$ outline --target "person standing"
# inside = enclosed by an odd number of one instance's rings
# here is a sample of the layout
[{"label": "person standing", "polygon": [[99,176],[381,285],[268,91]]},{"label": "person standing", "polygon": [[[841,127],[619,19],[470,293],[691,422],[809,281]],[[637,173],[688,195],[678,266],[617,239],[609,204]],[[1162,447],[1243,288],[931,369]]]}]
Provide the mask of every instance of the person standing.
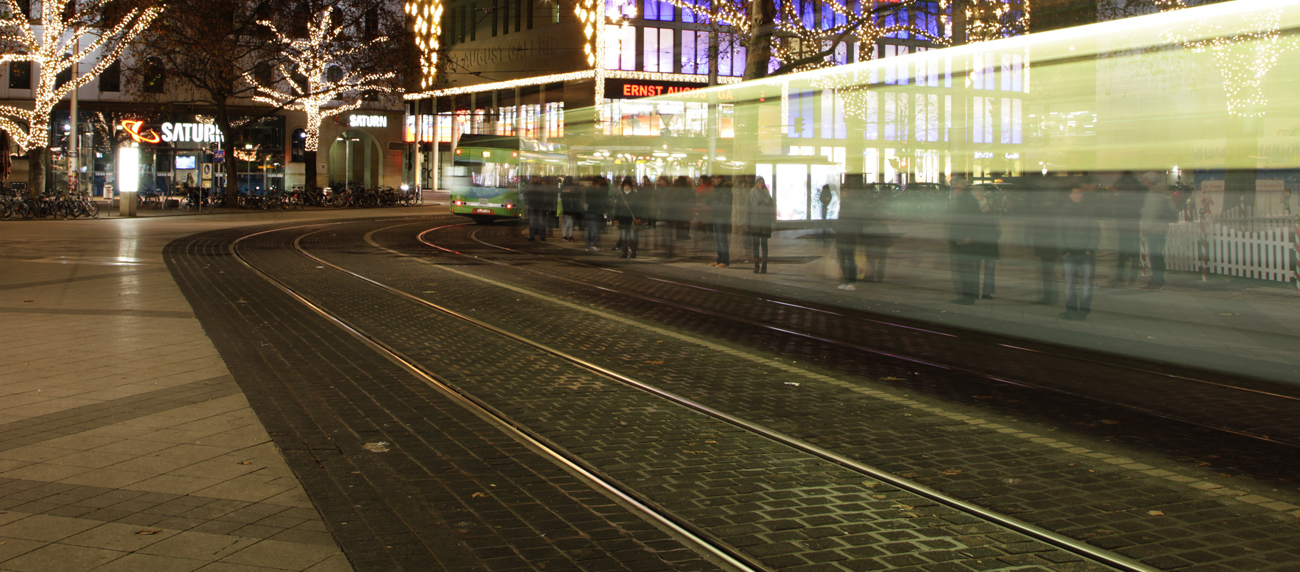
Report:
[{"label": "person standing", "polygon": [[992,206],[991,200],[986,195],[982,187],[977,187],[968,191],[978,202],[980,214],[973,219],[974,231],[974,240],[972,252],[975,257],[975,269],[977,281],[981,266],[983,271],[983,286],[979,298],[984,299],[992,299],[995,292],[996,274],[996,263],[1000,256],[1000,248],[1001,228],[998,219],[999,214]]},{"label": "person standing", "polygon": [[767,273],[767,266],[769,251],[769,240],[773,233],[776,220],[776,213],[775,202],[762,177],[758,177],[749,193],[749,215],[747,223],[748,231],[751,237],[752,249],[754,256],[754,273]]},{"label": "person standing", "polygon": [[562,241],[574,241],[573,235],[575,223],[581,215],[582,197],[572,177],[565,177],[563,186],[560,192],[560,205],[562,216]]},{"label": "person standing", "polygon": [[818,199],[820,211],[821,228],[822,230],[820,238],[823,245],[827,243],[830,230],[830,224],[827,219],[830,205],[834,195],[830,184],[825,184],[818,193]]},{"label": "person standing", "polygon": [[705,175],[700,177],[699,183],[695,189],[694,206],[694,238],[699,239],[706,238],[711,231],[711,216],[709,212],[709,206],[714,187],[712,176]]},{"label": "person standing", "polygon": [[1094,200],[1094,194],[1088,193],[1084,184],[1076,184],[1059,208],[1056,228],[1064,273],[1066,311],[1059,314],[1060,318],[1070,320],[1085,320],[1091,310],[1095,265],[1095,256],[1100,244],[1101,232],[1100,218]]},{"label": "person standing", "polygon": [[557,214],[558,208],[560,187],[556,178],[548,176],[541,179],[543,197],[543,211],[545,214],[545,227],[546,236],[551,236],[554,229],[558,228],[559,222]]},{"label": "person standing", "polygon": [[538,177],[531,177],[524,186],[525,204],[528,210],[529,220],[529,233],[528,240],[532,241],[539,236],[541,240],[545,241],[547,237],[546,222],[547,213],[544,206],[546,194]]},{"label": "person standing", "polygon": [[1039,260],[1041,295],[1036,304],[1051,305],[1057,303],[1058,286],[1056,275],[1056,262],[1059,257],[1059,252],[1056,233],[1057,220],[1062,194],[1057,188],[1045,179],[1041,179],[1038,187],[1032,191],[1030,214],[1027,230],[1028,238],[1033,253]]},{"label": "person standing", "polygon": [[1146,245],[1146,249],[1152,272],[1151,277],[1143,290],[1159,290],[1164,287],[1166,266],[1165,259],[1165,247],[1169,223],[1176,221],[1176,211],[1169,187],[1161,180],[1162,176],[1155,172],[1148,172],[1141,177],[1141,181],[1147,188],[1140,220],[1142,239]]},{"label": "person standing", "polygon": [[643,221],[639,218],[640,204],[638,194],[634,182],[631,178],[625,178],[620,186],[620,190],[615,193],[614,204],[615,221],[619,228],[621,247],[620,258],[630,258],[637,258],[637,227]]},{"label": "person standing", "polygon": [[583,200],[584,204],[583,219],[586,228],[585,245],[586,249],[593,252],[598,250],[599,237],[602,230],[605,218],[609,211],[609,190],[608,181],[599,176],[592,180],[590,185],[585,187]]},{"label": "person standing", "polygon": [[716,249],[716,260],[709,265],[720,268],[728,268],[730,263],[730,255],[729,257],[733,191],[732,184],[719,177],[709,201],[709,209],[712,219],[712,227]]},{"label": "person standing", "polygon": [[670,194],[672,203],[670,207],[673,214],[673,223],[676,229],[676,240],[690,240],[691,236],[690,231],[691,218],[694,212],[694,196],[692,192],[690,179],[684,175],[678,177],[674,182]]},{"label": "person standing", "polygon": [[863,248],[866,264],[864,282],[882,282],[885,274],[887,253],[893,239],[883,210],[885,197],[878,191],[860,191],[860,201],[864,204],[859,242]]},{"label": "person standing", "polygon": [[1135,283],[1140,271],[1140,243],[1141,213],[1145,200],[1145,188],[1131,171],[1125,171],[1114,184],[1111,196],[1111,214],[1116,226],[1118,243],[1116,273],[1109,285],[1117,287]]},{"label": "person standing", "polygon": [[980,245],[976,244],[981,232],[979,217],[984,216],[977,199],[969,192],[969,182],[965,178],[959,177],[954,179],[952,186],[952,195],[948,210],[947,235],[950,249],[954,280],[958,296],[952,303],[963,305],[973,305],[979,294],[978,283]]},{"label": "person standing", "polygon": [[866,214],[864,190],[855,181],[847,180],[841,188],[840,210],[834,224],[837,262],[843,278],[838,288],[842,290],[852,291],[856,290],[857,274],[856,256]]}]

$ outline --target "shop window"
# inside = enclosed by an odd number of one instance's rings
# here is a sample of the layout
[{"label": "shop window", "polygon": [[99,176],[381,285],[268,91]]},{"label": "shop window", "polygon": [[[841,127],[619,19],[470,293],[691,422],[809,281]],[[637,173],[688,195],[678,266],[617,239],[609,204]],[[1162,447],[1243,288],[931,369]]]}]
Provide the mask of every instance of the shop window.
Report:
[{"label": "shop window", "polygon": [[709,69],[708,49],[709,45],[709,33],[705,31],[682,30],[682,37],[681,61],[682,65],[681,73],[688,74],[709,74]]},{"label": "shop window", "polygon": [[99,75],[99,90],[102,92],[120,92],[120,82],[121,70],[120,61],[114,61]]},{"label": "shop window", "polygon": [[534,8],[535,0],[519,0],[524,3],[524,6],[526,11],[525,18],[527,24],[526,28],[532,30],[534,25]]},{"label": "shop window", "polygon": [[303,129],[296,129],[291,133],[290,144],[290,161],[297,163],[305,161],[305,150],[306,134]]},{"label": "shop window", "polygon": [[362,26],[363,37],[368,40],[376,38],[379,34],[379,13],[377,7],[373,7],[365,13],[363,17]]},{"label": "shop window", "polygon": [[636,67],[636,28],[632,26],[623,26],[608,24],[606,30],[605,64],[607,69],[634,71]]},{"label": "shop window", "polygon": [[675,21],[675,5],[667,0],[645,0],[644,11],[644,19],[669,22]]},{"label": "shop window", "polygon": [[[709,24],[709,19],[705,12],[694,10],[687,8],[682,8],[682,22],[690,23]],[[710,0],[685,0],[684,3],[706,10],[710,8]]]},{"label": "shop window", "polygon": [[634,0],[605,0],[606,4],[606,14],[611,17],[620,16],[626,19],[637,18],[637,2]]},{"label": "shop window", "polygon": [[521,24],[524,18],[523,5],[525,1],[530,2],[533,0],[514,0],[515,4],[515,19],[514,32],[521,32]]},{"label": "shop window", "polygon": [[740,77],[744,75],[747,57],[746,49],[741,40],[733,34],[723,33],[719,35],[719,68],[718,75],[723,76],[729,76]]},{"label": "shop window", "polygon": [[274,72],[274,68],[270,63],[263,61],[259,61],[254,65],[253,76],[256,82],[260,85],[270,87],[275,83]]},{"label": "shop window", "polygon": [[20,12],[22,14],[28,18],[31,18],[31,0],[17,0],[17,5]]},{"label": "shop window", "polygon": [[644,71],[670,73],[674,72],[673,60],[674,48],[674,34],[672,29],[662,28],[643,28],[643,57]]},{"label": "shop window", "polygon": [[9,67],[10,77],[9,85],[10,89],[19,89],[26,90],[31,89],[32,62],[11,62]]},{"label": "shop window", "polygon": [[142,77],[142,91],[145,93],[152,93],[156,94],[164,92],[165,82],[165,70],[161,61],[157,58],[150,58],[145,63],[144,73]]}]

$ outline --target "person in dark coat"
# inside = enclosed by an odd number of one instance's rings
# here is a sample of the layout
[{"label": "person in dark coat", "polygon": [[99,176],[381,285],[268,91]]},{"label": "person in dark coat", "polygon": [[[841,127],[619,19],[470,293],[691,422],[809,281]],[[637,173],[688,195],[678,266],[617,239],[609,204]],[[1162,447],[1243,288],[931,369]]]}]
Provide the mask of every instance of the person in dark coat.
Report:
[{"label": "person in dark coat", "polygon": [[830,204],[833,199],[834,195],[831,184],[827,184],[822,186],[817,196],[822,223],[822,231],[820,237],[821,242],[825,244],[828,239],[830,224],[827,218]]},{"label": "person in dark coat", "polygon": [[732,182],[724,180],[714,187],[714,191],[708,198],[716,249],[716,260],[709,265],[720,268],[729,268],[730,256],[729,258],[733,191]]},{"label": "person in dark coat", "polygon": [[573,236],[575,222],[581,218],[582,210],[582,198],[580,190],[571,177],[566,177],[560,192],[560,205],[562,217],[562,240],[567,241],[575,240]]},{"label": "person in dark coat", "polygon": [[1063,195],[1057,187],[1046,180],[1042,180],[1038,186],[1031,191],[1030,217],[1027,227],[1027,234],[1032,252],[1039,260],[1041,297],[1035,303],[1049,305],[1057,303],[1059,288],[1055,270],[1059,253],[1056,232],[1057,216]]},{"label": "person in dark coat", "polygon": [[841,188],[838,218],[833,222],[837,259],[842,278],[838,289],[852,291],[856,290],[857,274],[856,258],[859,241],[861,237],[867,212],[865,191],[854,181],[847,181]]},{"label": "person in dark coat", "polygon": [[748,230],[751,237],[752,250],[754,255],[754,273],[767,273],[767,266],[769,251],[769,240],[772,235],[776,220],[776,208],[774,198],[768,189],[763,178],[759,176],[749,194],[749,215],[747,223]]},{"label": "person in dark coat", "polygon": [[979,298],[984,299],[992,299],[995,291],[996,273],[996,263],[1000,256],[1000,249],[1001,229],[996,210],[992,208],[991,202],[981,189],[971,189],[970,193],[979,203],[980,215],[973,218],[974,236],[973,253],[976,257],[976,272],[978,273],[981,266],[983,270],[983,285]]},{"label": "person in dark coat", "polygon": [[533,176],[524,185],[523,191],[524,197],[524,203],[528,210],[529,222],[529,233],[528,240],[532,241],[539,236],[544,242],[547,236],[546,225],[546,215],[545,204],[546,194],[539,178]]},{"label": "person in dark coat", "polygon": [[1141,213],[1145,198],[1146,187],[1129,171],[1125,171],[1113,186],[1110,198],[1110,215],[1116,224],[1118,241],[1116,274],[1109,284],[1115,287],[1134,284],[1141,270],[1140,242]]},{"label": "person in dark coat", "polygon": [[1056,231],[1058,247],[1062,257],[1062,265],[1064,270],[1066,311],[1060,314],[1060,318],[1070,320],[1085,320],[1091,310],[1095,264],[1095,256],[1100,244],[1101,232],[1100,216],[1094,201],[1095,193],[1087,193],[1084,184],[1076,184],[1059,208]]},{"label": "person in dark coat", "polygon": [[864,281],[869,282],[882,282],[885,274],[888,248],[892,245],[893,238],[885,217],[884,206],[885,196],[877,191],[876,193],[864,192],[863,201],[865,205],[863,219],[859,241],[864,251],[866,265]]},{"label": "person in dark coat", "polygon": [[637,258],[637,227],[643,222],[640,218],[641,202],[633,180],[627,177],[620,185],[620,189],[616,191],[613,200],[614,219],[619,228],[620,240],[622,245],[620,258],[628,258],[630,253],[630,258]]},{"label": "person in dark coat", "polygon": [[543,196],[543,204],[542,209],[545,214],[545,225],[547,236],[551,235],[552,231],[559,226],[559,221],[557,216],[560,188],[559,184],[555,177],[543,177],[541,181]]},{"label": "person in dark coat", "polygon": [[609,182],[602,177],[596,177],[583,190],[583,219],[586,227],[585,246],[588,251],[597,251],[599,238],[606,216],[609,212]]},{"label": "person in dark coat", "polygon": [[952,186],[952,196],[948,209],[947,236],[951,252],[954,281],[958,296],[952,303],[964,305],[974,304],[979,294],[978,285],[979,265],[981,246],[977,241],[984,237],[979,218],[984,216],[977,199],[970,193],[968,181],[963,178],[956,178]]},{"label": "person in dark coat", "polygon": [[673,218],[673,223],[676,229],[675,235],[677,240],[690,240],[690,225],[695,197],[690,179],[685,176],[679,176],[673,183],[670,191],[671,211]]}]

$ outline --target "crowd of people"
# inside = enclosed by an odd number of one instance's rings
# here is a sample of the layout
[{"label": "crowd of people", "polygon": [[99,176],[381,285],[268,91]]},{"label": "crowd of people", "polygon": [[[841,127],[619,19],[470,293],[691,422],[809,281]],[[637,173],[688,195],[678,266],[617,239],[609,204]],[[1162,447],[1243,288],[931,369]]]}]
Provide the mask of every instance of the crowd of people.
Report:
[{"label": "crowd of people", "polygon": [[[558,226],[563,241],[575,241],[574,231],[580,220],[585,231],[585,248],[592,251],[599,250],[601,235],[611,226],[617,230],[618,238],[612,249],[620,252],[620,258],[636,258],[642,249],[655,249],[665,258],[675,258],[677,241],[696,240],[712,241],[716,254],[709,266],[729,268],[734,258],[752,261],[755,273],[767,273],[768,243],[776,223],[775,199],[762,177],[705,176],[695,180],[685,176],[672,179],[666,176],[653,180],[646,176],[639,182],[630,177],[615,181],[599,176],[576,179],[572,177],[556,178],[535,177],[523,184],[521,200],[528,212],[529,240],[544,240]],[[651,230],[657,231],[646,242],[642,238]],[[739,237],[743,239],[733,248],[733,242]]]},{"label": "crowd of people", "polygon": [[[1023,223],[1028,250],[1038,261],[1042,304],[1065,303],[1061,319],[1086,320],[1091,311],[1103,220],[1112,220],[1117,234],[1116,266],[1111,286],[1134,285],[1140,272],[1144,242],[1150,277],[1144,289],[1161,289],[1164,284],[1164,245],[1169,223],[1177,219],[1175,204],[1162,175],[1153,172],[1137,177],[1127,172],[1105,189],[1091,176],[1040,179],[1032,187],[1019,189],[1024,195],[1020,212],[1006,213],[981,186],[972,187],[965,177],[953,177],[944,223],[958,305],[971,305],[996,296],[997,264],[1002,255],[1002,225],[1004,217],[1015,216]],[[725,269],[740,261],[751,262],[755,273],[766,273],[776,216],[774,196],[762,177],[740,176],[669,177],[611,180],[597,176],[575,179],[533,178],[522,187],[522,200],[529,212],[529,240],[543,240],[558,227],[563,241],[576,241],[575,228],[585,228],[585,247],[593,252],[600,248],[601,236],[610,226],[617,230],[617,241],[612,247],[623,258],[636,258],[643,249],[655,249],[664,258],[675,258],[678,241],[712,244],[715,254],[710,266]],[[836,259],[842,278],[838,289],[856,291],[858,281],[880,282],[884,279],[889,249],[897,235],[892,234],[881,186],[866,184],[860,176],[848,175],[837,192],[828,185],[817,195],[823,210],[838,193],[839,215],[829,222],[833,231]],[[865,268],[858,269],[859,254],[865,261]]]}]

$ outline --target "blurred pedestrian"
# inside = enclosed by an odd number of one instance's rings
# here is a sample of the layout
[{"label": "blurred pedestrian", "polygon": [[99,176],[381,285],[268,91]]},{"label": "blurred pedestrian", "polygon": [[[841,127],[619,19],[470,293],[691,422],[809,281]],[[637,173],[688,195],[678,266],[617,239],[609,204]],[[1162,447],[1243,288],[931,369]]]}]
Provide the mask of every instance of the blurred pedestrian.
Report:
[{"label": "blurred pedestrian", "polygon": [[817,196],[820,211],[821,229],[821,234],[820,239],[823,245],[828,242],[830,230],[830,223],[827,219],[828,215],[830,202],[832,201],[834,194],[830,184],[827,184],[822,187]]},{"label": "blurred pedestrian", "polygon": [[599,237],[603,229],[605,217],[609,211],[609,187],[607,179],[598,176],[593,179],[590,184],[584,188],[583,199],[584,204],[583,219],[586,229],[585,246],[588,251],[598,251]]},{"label": "blurred pedestrian", "polygon": [[548,213],[545,209],[546,193],[539,177],[533,176],[524,185],[524,198],[529,218],[529,231],[528,240],[532,241],[539,236],[542,241],[547,239],[546,220]]},{"label": "blurred pedestrian", "polygon": [[1001,229],[997,210],[993,208],[991,198],[984,192],[985,186],[978,186],[968,191],[978,202],[980,214],[973,218],[974,232],[974,241],[972,252],[976,259],[975,264],[976,279],[982,267],[983,275],[982,287],[979,297],[983,299],[992,299],[995,292],[996,280],[996,264],[1000,256],[1000,247]]},{"label": "blurred pedestrian", "polygon": [[559,224],[558,216],[557,216],[560,188],[557,177],[542,177],[543,202],[543,210],[545,214],[546,235],[551,236],[554,229],[558,228]]},{"label": "blurred pedestrian", "polygon": [[693,236],[698,240],[706,238],[712,229],[712,218],[709,210],[709,206],[714,187],[714,182],[711,176],[705,175],[700,177],[699,182],[695,189],[695,195],[694,230]]},{"label": "blurred pedestrian", "polygon": [[769,240],[773,233],[776,220],[776,214],[775,201],[762,177],[758,177],[749,193],[749,206],[750,212],[747,224],[752,243],[752,251],[754,255],[754,273],[767,273],[767,267],[769,251]]},{"label": "blurred pedestrian", "polygon": [[560,206],[562,218],[562,241],[575,241],[573,235],[575,223],[582,215],[582,196],[572,177],[565,177],[560,193]]},{"label": "blurred pedestrian", "polygon": [[685,176],[677,176],[670,191],[671,203],[670,209],[673,214],[673,224],[676,229],[676,240],[687,240],[691,239],[690,230],[690,225],[694,211],[694,194],[692,190],[692,184],[689,178]]},{"label": "blurred pedestrian", "polygon": [[1045,179],[1040,179],[1038,185],[1031,191],[1030,215],[1026,230],[1032,252],[1039,261],[1040,288],[1041,294],[1036,304],[1051,305],[1057,303],[1059,287],[1056,272],[1056,262],[1060,255],[1056,230],[1062,193],[1055,185]]},{"label": "blurred pedestrian", "polygon": [[1118,243],[1116,272],[1109,285],[1117,287],[1135,283],[1140,272],[1141,265],[1140,246],[1141,214],[1144,203],[1146,189],[1131,171],[1124,171],[1119,179],[1113,185],[1110,197],[1110,215],[1116,226]]},{"label": "blurred pedestrian", "polygon": [[730,240],[733,191],[732,184],[721,177],[719,177],[709,201],[709,208],[712,219],[712,227],[715,243],[716,254],[715,261],[709,265],[720,268],[728,268],[730,264]]},{"label": "blurred pedestrian", "polygon": [[859,242],[864,252],[866,266],[863,280],[867,282],[882,282],[885,274],[888,248],[892,245],[893,237],[887,222],[884,210],[884,202],[887,197],[879,191],[868,191],[864,190],[860,191],[861,201],[864,204]]},{"label": "blurred pedestrian", "polygon": [[838,218],[834,222],[834,230],[837,261],[842,277],[839,289],[851,291],[856,290],[857,274],[857,251],[866,214],[865,192],[855,179],[848,179],[841,188]]},{"label": "blurred pedestrian", "polygon": [[639,215],[641,204],[633,181],[630,177],[624,179],[620,186],[620,190],[615,193],[614,204],[615,221],[619,228],[621,247],[620,258],[637,258],[637,229],[643,222]]},{"label": "blurred pedestrian", "polygon": [[1084,183],[1075,184],[1066,199],[1062,201],[1058,213],[1057,235],[1064,273],[1066,311],[1060,314],[1060,318],[1070,320],[1085,320],[1091,310],[1095,269],[1095,255],[1100,245],[1101,225],[1095,193],[1089,193]]},{"label": "blurred pedestrian", "polygon": [[977,242],[981,235],[981,231],[979,218],[984,216],[978,201],[969,191],[969,182],[962,176],[953,179],[951,200],[948,207],[947,235],[950,249],[955,288],[959,297],[951,302],[962,305],[973,305],[979,294],[978,280],[979,272],[979,253],[980,247]]},{"label": "blurred pedestrian", "polygon": [[1169,186],[1163,182],[1163,176],[1155,172],[1147,172],[1139,179],[1147,188],[1140,221],[1141,231],[1152,273],[1143,290],[1159,290],[1164,288],[1166,267],[1165,248],[1169,224],[1176,221],[1177,215]]}]

